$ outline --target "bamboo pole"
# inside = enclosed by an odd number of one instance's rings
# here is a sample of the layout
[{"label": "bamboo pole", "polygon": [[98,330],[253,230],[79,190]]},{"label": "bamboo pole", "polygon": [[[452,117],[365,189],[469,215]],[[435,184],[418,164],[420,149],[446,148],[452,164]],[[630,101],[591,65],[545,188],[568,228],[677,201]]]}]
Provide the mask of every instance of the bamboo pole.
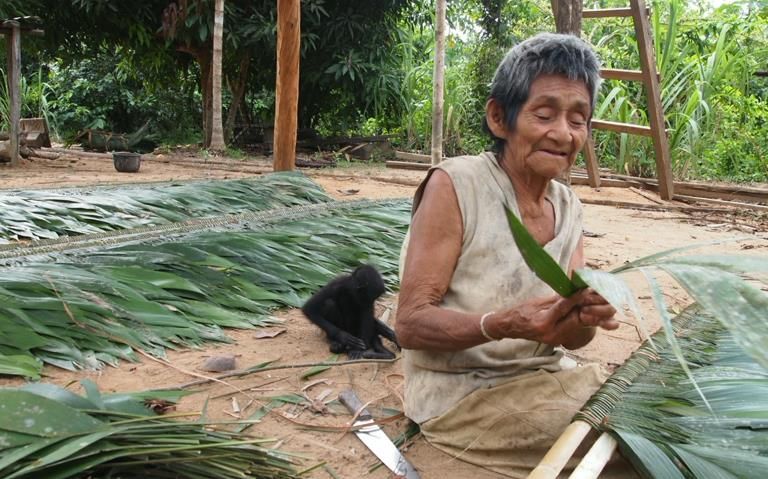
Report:
[{"label": "bamboo pole", "polygon": [[585,437],[591,431],[591,426],[585,422],[581,421],[575,421],[569,425],[533,471],[529,474],[528,479],[556,479]]},{"label": "bamboo pole", "polygon": [[431,141],[431,161],[432,165],[436,165],[440,163],[442,159],[443,127],[444,80],[445,60],[445,35],[446,13],[446,0],[436,0],[435,49],[433,84],[432,134]]},{"label": "bamboo pole", "polygon": [[297,115],[299,83],[300,39],[300,0],[278,0],[277,57],[276,107],[274,129],[274,171],[294,170],[297,134]]},{"label": "bamboo pole", "polygon": [[609,433],[603,433],[593,445],[574,471],[569,477],[569,479],[596,479],[610,459],[617,447],[617,442]]}]

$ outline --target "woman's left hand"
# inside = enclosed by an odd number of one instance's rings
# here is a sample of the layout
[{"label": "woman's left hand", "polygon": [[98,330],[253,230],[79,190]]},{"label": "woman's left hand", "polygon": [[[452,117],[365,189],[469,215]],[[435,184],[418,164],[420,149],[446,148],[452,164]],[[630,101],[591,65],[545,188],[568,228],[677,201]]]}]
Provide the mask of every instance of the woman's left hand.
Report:
[{"label": "woman's left hand", "polygon": [[578,309],[578,320],[583,326],[592,327],[598,327],[608,330],[616,330],[619,326],[619,322],[615,319],[616,309],[612,306],[597,292],[590,288],[580,293],[583,296]]}]

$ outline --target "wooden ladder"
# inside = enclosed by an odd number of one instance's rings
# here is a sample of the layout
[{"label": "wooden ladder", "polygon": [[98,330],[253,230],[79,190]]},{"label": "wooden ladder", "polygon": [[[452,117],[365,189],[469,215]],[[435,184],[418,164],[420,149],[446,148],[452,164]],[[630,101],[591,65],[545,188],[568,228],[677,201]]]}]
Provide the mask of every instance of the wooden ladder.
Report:
[{"label": "wooden ladder", "polygon": [[[592,127],[596,129],[651,137],[653,142],[660,197],[666,200],[672,200],[674,188],[669,148],[660,96],[660,82],[655,61],[648,16],[649,11],[644,0],[629,0],[630,8],[621,8],[590,10],[583,10],[581,18],[632,17],[639,51],[641,70],[602,69],[601,76],[606,79],[643,82],[648,100],[649,126],[613,122],[596,119],[592,119]],[[600,178],[594,146],[594,140],[590,137],[585,144],[584,151],[590,186],[596,188],[600,186]]]}]

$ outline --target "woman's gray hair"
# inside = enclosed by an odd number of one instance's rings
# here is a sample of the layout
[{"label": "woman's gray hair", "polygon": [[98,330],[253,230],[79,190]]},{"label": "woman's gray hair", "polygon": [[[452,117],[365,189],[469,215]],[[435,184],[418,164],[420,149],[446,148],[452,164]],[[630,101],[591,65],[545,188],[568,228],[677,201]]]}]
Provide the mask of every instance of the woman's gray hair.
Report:
[{"label": "woman's gray hair", "polygon": [[[572,80],[580,80],[584,82],[589,93],[593,112],[596,104],[597,95],[601,80],[600,75],[600,62],[592,47],[585,41],[573,35],[549,33],[541,33],[516,45],[510,49],[497,68],[491,85],[489,99],[494,99],[502,108],[505,113],[505,122],[510,131],[514,130],[519,112],[528,98],[531,86],[534,80],[541,75],[553,74],[564,76]],[[496,138],[488,129],[484,119],[484,127],[496,141],[495,150],[500,151],[503,146],[503,140]]]}]

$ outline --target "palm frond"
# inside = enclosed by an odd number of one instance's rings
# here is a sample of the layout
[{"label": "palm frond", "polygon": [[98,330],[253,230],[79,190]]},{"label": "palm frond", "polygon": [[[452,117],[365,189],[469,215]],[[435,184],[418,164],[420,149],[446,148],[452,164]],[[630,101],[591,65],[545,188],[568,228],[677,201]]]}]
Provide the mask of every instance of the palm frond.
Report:
[{"label": "palm frond", "polygon": [[0,372],[36,377],[42,362],[68,369],[100,367],[103,363],[114,364],[120,359],[135,360],[135,347],[161,357],[164,349],[199,345],[206,341],[229,341],[221,328],[252,328],[273,322],[268,313],[279,307],[301,305],[306,298],[333,277],[365,261],[376,265],[390,285],[396,284],[397,257],[409,220],[409,200],[334,203],[229,217],[174,229],[174,235],[161,227],[154,233],[147,232],[138,242],[134,230],[99,237],[95,242],[43,242],[44,255],[34,246],[20,246],[3,252],[7,266],[0,276]]},{"label": "palm frond", "polygon": [[285,172],[271,174],[255,179],[220,181],[202,181],[178,183],[161,183],[53,190],[0,191],[0,243],[18,240],[50,239],[70,235],[88,234],[146,226],[161,225],[196,218],[242,213],[274,208],[326,202],[332,200],[319,186],[301,173]]},{"label": "palm frond", "polygon": [[184,392],[174,391],[150,391],[103,396],[90,382],[87,398],[50,384],[37,384],[18,389],[0,389],[0,402],[4,410],[0,418],[0,476],[7,478],[29,479],[36,478],[60,479],[85,477],[160,478],[186,477],[191,478],[247,478],[284,479],[297,477],[291,465],[291,456],[263,446],[272,440],[255,438],[225,429],[225,423],[179,421],[156,415],[147,405],[159,401],[173,405]]},{"label": "palm frond", "polygon": [[[672,336],[662,330],[655,334],[654,347],[647,343],[640,347],[591,399],[577,416],[597,428],[615,433],[625,454],[646,478],[761,478],[768,464],[768,369],[753,361],[719,320],[705,313],[700,306],[693,306],[682,312],[674,322]],[[682,365],[673,346],[675,342],[682,352],[688,372]],[[705,404],[697,387],[707,399]]]}]

